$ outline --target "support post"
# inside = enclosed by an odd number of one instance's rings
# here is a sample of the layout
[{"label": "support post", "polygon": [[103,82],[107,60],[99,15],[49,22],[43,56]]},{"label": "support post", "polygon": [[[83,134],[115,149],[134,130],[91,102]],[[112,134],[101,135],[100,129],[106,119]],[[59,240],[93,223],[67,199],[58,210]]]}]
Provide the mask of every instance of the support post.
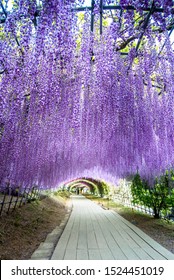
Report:
[{"label": "support post", "polygon": [[103,10],[103,0],[100,0],[100,35],[102,35],[102,24]]},{"label": "support post", "polygon": [[4,190],[4,194],[3,199],[1,203],[1,204],[0,217],[2,215],[3,209],[5,202],[6,196],[6,192]]},{"label": "support post", "polygon": [[27,187],[25,187],[25,188],[20,201],[19,206],[20,208],[22,205],[23,201],[25,198],[26,191]]},{"label": "support post", "polygon": [[94,30],[94,10],[95,0],[91,0],[91,8],[92,6],[91,13],[91,32],[95,31]]},{"label": "support post", "polygon": [[8,204],[9,204],[8,206],[7,215],[10,211],[10,209],[13,199],[13,194],[11,194],[11,196],[10,200]]},{"label": "support post", "polygon": [[18,196],[17,194],[16,200],[14,204],[13,210],[14,212],[16,208],[19,200],[20,192],[21,188],[19,186],[18,192]]}]

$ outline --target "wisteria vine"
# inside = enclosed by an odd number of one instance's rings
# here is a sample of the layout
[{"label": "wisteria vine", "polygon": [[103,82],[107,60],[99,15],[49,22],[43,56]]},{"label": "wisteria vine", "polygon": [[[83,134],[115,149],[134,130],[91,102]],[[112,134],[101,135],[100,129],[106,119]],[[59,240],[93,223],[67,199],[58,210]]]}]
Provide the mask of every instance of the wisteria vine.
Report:
[{"label": "wisteria vine", "polygon": [[[77,14],[74,8],[77,3],[82,5],[84,1],[62,1],[58,0],[42,1],[42,6],[37,17],[37,1],[19,0],[17,8],[6,16],[6,20],[0,26],[0,127],[0,185],[2,189],[8,182],[13,187],[19,186],[23,187],[35,184],[47,188],[55,187],[62,181],[81,176],[100,177],[120,178],[137,171],[143,176],[150,178],[174,166],[174,57],[167,31],[159,31],[160,40],[154,36],[152,28],[148,25],[146,30],[142,28],[143,35],[146,37],[138,51],[134,45],[129,46],[129,52],[127,56],[122,56],[119,51],[120,43],[120,19],[109,25],[103,30],[103,34],[99,36],[97,20],[100,1],[96,1],[95,14],[96,18],[95,27],[95,32],[91,33],[90,28],[90,12],[86,11],[83,21],[83,26],[79,27]],[[153,15],[160,30],[165,30],[172,20],[173,16],[173,1],[120,1],[119,5],[134,5],[138,14],[142,13],[144,7],[164,7],[163,13],[157,13]],[[132,20],[132,15],[135,11],[125,14],[125,28]],[[111,4],[115,1],[104,1],[104,4]],[[127,35],[131,33],[129,28]]]}]

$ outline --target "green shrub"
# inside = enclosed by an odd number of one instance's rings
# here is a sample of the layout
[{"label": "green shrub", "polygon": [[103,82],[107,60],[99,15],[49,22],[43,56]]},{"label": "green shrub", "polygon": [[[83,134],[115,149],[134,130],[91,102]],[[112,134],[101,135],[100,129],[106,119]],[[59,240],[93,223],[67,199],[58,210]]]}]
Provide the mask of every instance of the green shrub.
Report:
[{"label": "green shrub", "polygon": [[98,193],[100,196],[101,197],[105,196],[103,195],[108,195],[109,191],[109,186],[103,181],[98,181],[97,184],[97,189]]},{"label": "green shrub", "polygon": [[69,198],[71,194],[69,191],[60,189],[56,191],[55,190],[54,195],[63,197],[64,198]]},{"label": "green shrub", "polygon": [[132,202],[136,204],[143,205],[153,209],[155,219],[156,218],[160,218],[161,211],[163,211],[167,212],[172,208],[174,207],[174,187],[173,189],[174,176],[173,171],[166,171],[164,175],[162,175],[158,178],[155,179],[154,186],[150,187],[147,181],[143,180],[138,173],[135,175],[132,181],[131,187],[131,191],[133,199]]}]

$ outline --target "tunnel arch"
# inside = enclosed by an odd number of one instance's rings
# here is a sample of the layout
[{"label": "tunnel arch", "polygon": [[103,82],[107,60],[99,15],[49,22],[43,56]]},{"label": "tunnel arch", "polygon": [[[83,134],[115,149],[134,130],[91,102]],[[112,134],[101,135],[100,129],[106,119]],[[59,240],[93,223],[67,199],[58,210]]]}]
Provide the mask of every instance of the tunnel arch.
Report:
[{"label": "tunnel arch", "polygon": [[64,182],[64,187],[70,190],[75,187],[79,185],[79,184],[86,185],[88,187],[89,187],[91,193],[93,194],[97,194],[101,196],[101,197],[109,192],[109,185],[105,182],[102,180],[92,178],[88,177],[80,177],[82,178],[77,178],[65,183]]},{"label": "tunnel arch", "polygon": [[73,182],[73,183],[69,185],[69,189],[70,191],[75,188],[77,188],[84,189],[82,188],[87,187],[90,191],[91,193],[95,193],[95,191],[97,187],[98,186],[95,186],[89,182],[81,181],[77,181]]},{"label": "tunnel arch", "polygon": [[78,182],[77,184],[77,182],[73,184],[69,187],[69,191],[72,192],[74,192],[75,189],[76,193],[78,193],[78,189],[80,193],[84,193],[84,189],[87,188],[91,194],[92,192],[93,194],[93,187],[87,183],[85,182],[82,183]]}]

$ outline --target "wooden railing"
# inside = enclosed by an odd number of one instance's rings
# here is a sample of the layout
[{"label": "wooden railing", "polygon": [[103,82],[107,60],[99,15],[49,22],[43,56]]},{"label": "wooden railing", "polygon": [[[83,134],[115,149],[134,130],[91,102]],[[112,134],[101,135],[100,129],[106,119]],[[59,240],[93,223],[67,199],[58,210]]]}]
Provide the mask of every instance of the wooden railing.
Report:
[{"label": "wooden railing", "polygon": [[[112,197],[113,201],[117,202],[123,205],[131,208],[144,213],[148,214],[152,216],[154,215],[153,211],[154,210],[150,208],[142,205],[134,204],[130,201],[132,200],[131,197],[127,196],[122,196],[122,195],[118,193],[119,194],[117,194]],[[161,214],[161,218],[171,220],[169,219],[174,220],[174,215],[172,214],[171,216],[171,214],[164,216],[166,215]]]},{"label": "wooden railing", "polygon": [[16,191],[9,189],[7,191],[7,189],[1,192],[0,193],[0,216],[5,213],[7,214],[13,211],[18,207],[21,207],[22,205],[27,203],[38,198],[40,194],[39,189],[35,187],[27,187],[21,190],[19,189],[14,190]]}]

